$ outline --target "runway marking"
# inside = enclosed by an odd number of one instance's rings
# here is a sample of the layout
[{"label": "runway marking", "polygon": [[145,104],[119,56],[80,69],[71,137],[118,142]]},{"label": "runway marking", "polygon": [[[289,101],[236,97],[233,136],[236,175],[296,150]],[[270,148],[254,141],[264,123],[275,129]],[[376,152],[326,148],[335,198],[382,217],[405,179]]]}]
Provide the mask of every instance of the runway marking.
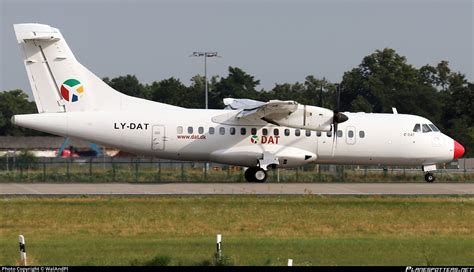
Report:
[{"label": "runway marking", "polygon": [[474,195],[474,183],[440,183],[436,184],[420,183],[387,183],[383,184],[377,183],[269,183],[265,184],[253,183],[174,183],[144,184],[122,183],[0,183],[0,195],[257,195],[275,195],[279,194],[292,195],[403,195]]}]

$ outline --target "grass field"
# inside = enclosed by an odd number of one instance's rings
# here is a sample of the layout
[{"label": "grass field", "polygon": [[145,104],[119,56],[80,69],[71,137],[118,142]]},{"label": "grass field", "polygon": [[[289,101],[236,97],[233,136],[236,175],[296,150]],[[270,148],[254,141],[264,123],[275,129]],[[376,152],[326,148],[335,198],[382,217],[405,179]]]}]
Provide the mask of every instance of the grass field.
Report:
[{"label": "grass field", "polygon": [[474,265],[474,197],[449,197],[309,196],[193,196],[32,198],[8,197],[0,198],[0,265],[15,265],[18,261],[18,233],[26,237],[27,254],[31,265],[207,265],[212,264],[215,250],[215,237],[218,232],[223,235],[224,263],[238,265],[286,265],[288,257],[294,259],[294,265]]}]

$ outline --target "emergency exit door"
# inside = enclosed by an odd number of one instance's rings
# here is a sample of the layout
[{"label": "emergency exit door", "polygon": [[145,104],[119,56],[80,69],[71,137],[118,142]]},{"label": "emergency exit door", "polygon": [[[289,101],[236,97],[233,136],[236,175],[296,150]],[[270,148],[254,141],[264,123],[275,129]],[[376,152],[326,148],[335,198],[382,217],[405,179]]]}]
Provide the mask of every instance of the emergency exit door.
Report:
[{"label": "emergency exit door", "polygon": [[154,150],[164,150],[165,146],[165,138],[166,140],[165,133],[165,127],[161,125],[154,125],[152,128],[152,144],[151,149]]}]

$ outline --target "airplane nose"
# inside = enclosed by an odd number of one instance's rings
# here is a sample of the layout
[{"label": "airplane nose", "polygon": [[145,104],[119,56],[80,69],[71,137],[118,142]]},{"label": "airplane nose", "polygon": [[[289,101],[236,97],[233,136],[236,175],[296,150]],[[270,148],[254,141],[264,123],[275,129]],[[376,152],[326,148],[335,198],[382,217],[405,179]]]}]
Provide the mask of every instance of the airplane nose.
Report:
[{"label": "airplane nose", "polygon": [[465,150],[463,146],[456,141],[454,141],[454,152],[453,159],[456,159],[460,157],[464,154]]}]

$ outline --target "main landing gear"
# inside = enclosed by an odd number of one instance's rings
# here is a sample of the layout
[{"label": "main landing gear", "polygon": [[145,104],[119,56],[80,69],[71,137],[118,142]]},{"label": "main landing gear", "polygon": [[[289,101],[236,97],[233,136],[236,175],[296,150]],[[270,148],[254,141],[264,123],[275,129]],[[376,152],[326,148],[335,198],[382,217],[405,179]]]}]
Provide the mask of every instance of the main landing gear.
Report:
[{"label": "main landing gear", "polygon": [[259,167],[249,167],[245,172],[245,177],[248,182],[257,182],[262,183],[266,181],[268,174],[267,176],[267,171]]},{"label": "main landing gear", "polygon": [[257,182],[262,183],[266,181],[268,174],[267,176],[267,171],[268,167],[275,168],[279,163],[278,159],[272,154],[268,152],[263,152],[262,157],[258,160],[257,167],[252,167],[248,168],[245,172],[245,177],[248,182]]}]

